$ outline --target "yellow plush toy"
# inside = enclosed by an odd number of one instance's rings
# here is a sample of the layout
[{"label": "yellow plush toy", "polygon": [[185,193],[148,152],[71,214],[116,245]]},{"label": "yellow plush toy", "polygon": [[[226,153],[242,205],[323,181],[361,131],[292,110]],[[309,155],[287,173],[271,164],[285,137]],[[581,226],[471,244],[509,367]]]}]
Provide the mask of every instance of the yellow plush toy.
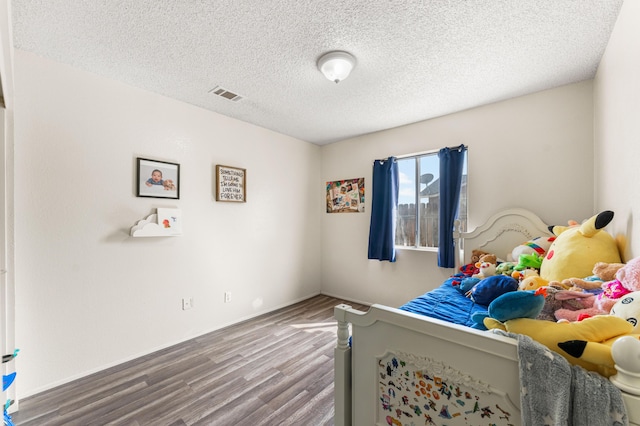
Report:
[{"label": "yellow plush toy", "polygon": [[611,352],[611,345],[621,337],[630,336],[640,340],[640,334],[632,334],[633,325],[621,318],[607,315],[599,315],[576,322],[566,322],[558,323],[549,321],[526,318],[519,318],[507,320],[503,323],[491,317],[484,318],[484,325],[489,329],[500,329],[508,332],[526,335],[567,359],[570,363],[581,366],[587,370],[597,372],[605,377],[609,377],[616,373],[614,362]]},{"label": "yellow plush toy", "polygon": [[602,229],[613,220],[614,213],[610,211],[604,211],[590,218],[580,225],[570,226],[554,226],[551,230],[556,236],[541,264],[539,276],[548,282],[555,281],[561,282],[565,279],[576,277],[586,277],[590,275],[596,262],[621,263],[620,252],[618,245],[614,238]]},{"label": "yellow plush toy", "polygon": [[537,290],[538,288],[546,286],[547,282],[540,277],[538,271],[533,269],[530,269],[523,271],[521,280],[519,283],[518,289],[523,291],[530,290]]}]

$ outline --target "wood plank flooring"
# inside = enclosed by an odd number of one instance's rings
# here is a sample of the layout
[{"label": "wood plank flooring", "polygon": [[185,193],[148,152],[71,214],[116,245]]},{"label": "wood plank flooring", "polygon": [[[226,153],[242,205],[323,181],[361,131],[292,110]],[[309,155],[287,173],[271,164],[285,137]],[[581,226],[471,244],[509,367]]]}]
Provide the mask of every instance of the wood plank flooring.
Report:
[{"label": "wood plank flooring", "polygon": [[333,306],[345,303],[366,311],[366,306],[320,295],[291,306],[208,334],[75,381],[20,401],[20,410],[12,416],[15,424],[21,426],[92,425],[163,426],[208,425],[242,426],[275,425],[333,425],[334,402],[333,383],[333,354],[336,338],[336,324],[333,318]]}]

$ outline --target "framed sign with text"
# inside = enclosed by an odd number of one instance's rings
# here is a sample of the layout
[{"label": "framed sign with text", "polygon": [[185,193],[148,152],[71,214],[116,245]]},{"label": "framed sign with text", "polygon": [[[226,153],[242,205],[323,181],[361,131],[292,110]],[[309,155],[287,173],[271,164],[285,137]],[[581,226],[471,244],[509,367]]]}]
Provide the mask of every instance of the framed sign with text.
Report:
[{"label": "framed sign with text", "polygon": [[246,202],[246,169],[239,168],[221,165],[216,165],[216,201],[235,202]]}]

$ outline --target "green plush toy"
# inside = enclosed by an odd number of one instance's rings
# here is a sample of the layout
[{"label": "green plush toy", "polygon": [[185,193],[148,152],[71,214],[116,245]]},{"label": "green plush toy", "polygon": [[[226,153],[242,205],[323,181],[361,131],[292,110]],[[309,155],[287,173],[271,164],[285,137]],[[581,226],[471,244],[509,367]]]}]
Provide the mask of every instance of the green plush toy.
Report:
[{"label": "green plush toy", "polygon": [[511,276],[513,271],[515,267],[515,263],[511,262],[502,262],[496,266],[496,274]]},{"label": "green plush toy", "polygon": [[521,254],[519,257],[518,262],[515,266],[513,270],[520,271],[527,269],[534,269],[539,270],[542,264],[543,258],[535,253],[530,254]]}]

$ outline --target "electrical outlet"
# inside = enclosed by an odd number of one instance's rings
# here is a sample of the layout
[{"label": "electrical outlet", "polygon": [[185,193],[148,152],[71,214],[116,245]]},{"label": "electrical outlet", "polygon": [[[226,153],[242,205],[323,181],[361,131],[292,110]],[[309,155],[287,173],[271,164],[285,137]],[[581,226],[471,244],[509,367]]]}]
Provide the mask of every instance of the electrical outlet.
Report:
[{"label": "electrical outlet", "polygon": [[182,301],[182,309],[184,310],[188,310],[192,308],[193,306],[193,299],[190,297],[186,298],[183,298]]},{"label": "electrical outlet", "polygon": [[224,302],[227,303],[231,302],[231,293],[230,291],[226,291],[224,294]]}]

